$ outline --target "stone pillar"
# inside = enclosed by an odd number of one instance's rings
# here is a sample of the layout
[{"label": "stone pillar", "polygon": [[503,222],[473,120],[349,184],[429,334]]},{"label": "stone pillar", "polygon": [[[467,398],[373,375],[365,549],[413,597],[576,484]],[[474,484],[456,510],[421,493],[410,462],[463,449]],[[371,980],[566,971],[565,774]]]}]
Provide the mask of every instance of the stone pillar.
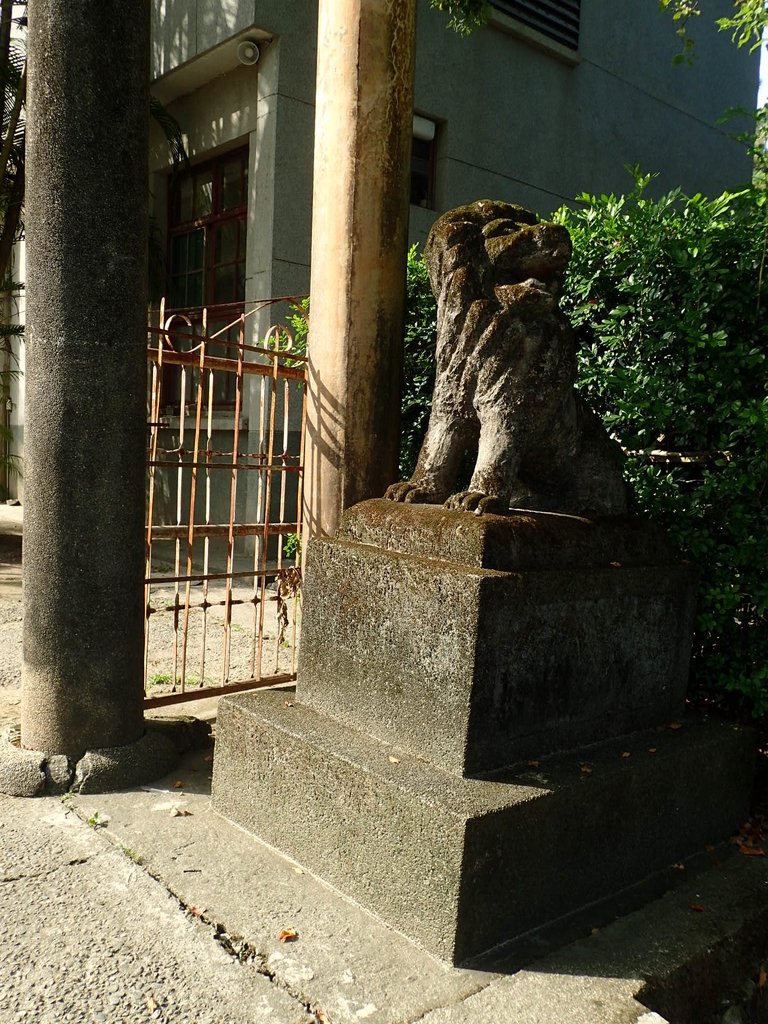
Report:
[{"label": "stone pillar", "polygon": [[415,0],[320,0],[319,8],[311,292],[311,314],[304,529],[310,535],[333,534],[342,509],[365,498],[380,495],[396,477],[408,211],[408,187],[412,125]]},{"label": "stone pillar", "polygon": [[136,742],[144,731],[142,706],[146,356],[147,163],[150,0],[133,0],[128,11],[123,0],[36,0],[30,7],[26,217],[28,262],[24,560],[25,611],[21,743],[26,748],[77,756],[89,748],[123,746]]}]

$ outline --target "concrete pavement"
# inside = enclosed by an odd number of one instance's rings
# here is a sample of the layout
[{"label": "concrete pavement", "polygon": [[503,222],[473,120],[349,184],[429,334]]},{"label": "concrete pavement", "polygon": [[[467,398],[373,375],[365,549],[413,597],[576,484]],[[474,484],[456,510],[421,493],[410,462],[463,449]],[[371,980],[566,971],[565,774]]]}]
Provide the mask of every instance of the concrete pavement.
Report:
[{"label": "concrete pavement", "polygon": [[[578,940],[517,970],[507,962],[485,971],[446,967],[289,860],[243,833],[210,809],[212,746],[189,753],[172,774],[148,786],[110,794],[24,800],[0,796],[0,1024],[137,1024],[154,1021],[181,1024],[500,1024],[745,1024],[765,999],[760,970],[768,948],[768,865],[765,857],[710,850],[702,873],[677,866],[675,890],[605,927],[586,919]],[[16,643],[20,610],[20,578],[0,595],[0,647]],[[0,684],[0,720],[11,720],[18,711],[16,686]],[[196,713],[215,715],[215,700],[195,705]],[[11,566],[0,552],[0,578]],[[610,855],[596,847],[595,858]]]},{"label": "concrete pavement", "polygon": [[500,964],[492,971],[447,968],[290,861],[247,836],[211,810],[209,796],[212,748],[191,752],[173,774],[149,787],[111,794],[27,800],[0,797],[0,1024],[19,1021],[126,1024],[143,1021],[300,1024],[416,1024],[637,1024],[714,1021],[724,995],[741,990],[764,956],[768,937],[768,868],[764,858],[714,853],[708,871],[682,880],[676,889],[642,909],[592,933],[516,972]]}]

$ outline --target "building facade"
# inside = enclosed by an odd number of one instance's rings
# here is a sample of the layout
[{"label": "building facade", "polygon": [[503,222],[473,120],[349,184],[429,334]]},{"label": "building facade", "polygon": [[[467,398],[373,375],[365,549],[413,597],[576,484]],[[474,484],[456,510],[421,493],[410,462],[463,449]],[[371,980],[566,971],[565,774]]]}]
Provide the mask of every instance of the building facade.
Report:
[{"label": "building facade", "polygon": [[[653,187],[659,192],[677,186],[690,193],[716,194],[750,180],[750,158],[719,121],[729,107],[754,108],[758,84],[757,56],[738,50],[713,22],[730,7],[727,0],[711,0],[694,26],[696,57],[692,66],[673,63],[679,45],[669,16],[659,12],[655,0],[496,0],[489,24],[465,39],[448,30],[445,17],[419,0],[418,15],[410,225],[411,242],[423,243],[434,218],[442,211],[482,197],[514,201],[546,215],[582,192],[625,192],[631,185],[627,164],[658,174]],[[153,288],[175,308],[227,304],[227,313],[268,297],[305,294],[309,288],[317,0],[155,0],[153,10],[153,93],[182,126],[192,170],[173,178],[167,143],[159,128],[153,124],[150,173],[153,247]],[[23,435],[23,385],[16,386],[8,419],[19,452]],[[249,320],[251,338],[263,337],[273,314],[268,309]],[[10,493],[22,493],[23,480],[12,477]]]},{"label": "building facade", "polygon": [[[696,61],[690,66],[673,64],[678,45],[671,21],[652,0],[498,0],[488,26],[463,39],[446,28],[446,18],[419,0],[410,239],[422,243],[437,213],[483,196],[514,201],[546,214],[582,192],[626,191],[630,184],[626,164],[658,174],[657,190],[681,186],[685,191],[715,194],[749,180],[750,162],[742,148],[717,121],[730,107],[754,108],[758,82],[756,57],[745,54],[714,28],[715,9],[697,20]],[[309,279],[317,0],[156,0],[154,24],[154,92],[181,124],[193,164],[227,160],[230,153],[247,162],[243,283],[247,299],[306,292]],[[168,153],[156,130],[151,171],[156,223],[174,225],[176,213],[168,210]],[[252,52],[240,44],[250,41],[258,47],[258,60],[249,64]],[[212,302],[219,293],[212,287],[205,299]]]}]

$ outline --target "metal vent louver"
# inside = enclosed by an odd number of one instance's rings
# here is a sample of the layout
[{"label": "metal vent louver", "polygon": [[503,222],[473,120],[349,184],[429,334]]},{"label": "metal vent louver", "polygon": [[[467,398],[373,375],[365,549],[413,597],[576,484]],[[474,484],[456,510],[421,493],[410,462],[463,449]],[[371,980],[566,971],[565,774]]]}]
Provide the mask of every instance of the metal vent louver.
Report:
[{"label": "metal vent louver", "polygon": [[538,31],[559,43],[573,50],[578,49],[581,0],[491,0],[493,6],[529,27]]}]

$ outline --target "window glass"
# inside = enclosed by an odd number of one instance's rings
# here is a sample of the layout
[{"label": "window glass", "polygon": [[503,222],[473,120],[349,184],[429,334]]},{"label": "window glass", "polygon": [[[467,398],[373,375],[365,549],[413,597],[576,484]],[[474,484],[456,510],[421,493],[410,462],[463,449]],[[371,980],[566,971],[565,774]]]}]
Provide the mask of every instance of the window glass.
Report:
[{"label": "window glass", "polygon": [[210,171],[203,175],[196,175],[195,180],[194,203],[194,213],[196,220],[210,215],[213,211],[213,172]]},{"label": "window glass", "polygon": [[[242,309],[245,293],[246,218],[244,211],[247,195],[247,150],[243,149],[208,163],[169,183],[169,230],[167,302],[168,309],[185,310],[192,322],[194,333],[202,333],[202,306],[209,308],[208,335],[214,334],[221,327],[234,321]],[[223,373],[215,375],[215,402],[234,402],[235,376]],[[178,368],[168,367],[164,375],[164,393],[178,395],[181,377]],[[225,347],[220,340],[209,344],[209,354],[236,358],[238,349]],[[236,325],[227,336],[236,342],[239,330]],[[180,337],[177,347],[190,347]],[[217,311],[216,306],[227,303],[227,309]]]},{"label": "window glass", "polygon": [[237,259],[238,247],[238,221],[229,221],[221,224],[216,233],[215,260],[216,264],[232,262]]},{"label": "window glass", "polygon": [[236,297],[235,289],[236,279],[236,267],[233,265],[223,265],[215,269],[214,274],[214,303],[222,303],[234,301]]},{"label": "window glass", "polygon": [[224,164],[222,168],[221,203],[222,211],[241,205],[245,200],[244,187],[244,181],[246,169],[244,159],[240,157]]},{"label": "window glass", "polygon": [[186,306],[186,275],[176,275],[171,277],[168,292],[168,303],[171,308],[176,308]]},{"label": "window glass", "polygon": [[183,223],[192,220],[194,215],[193,194],[193,182],[191,177],[185,177],[179,184],[178,195],[179,207],[177,217],[179,222]]},{"label": "window glass", "polygon": [[199,306],[203,305],[203,271],[198,271],[187,276],[187,292],[185,305],[190,306]]},{"label": "window glass", "polygon": [[173,236],[171,241],[170,274],[174,276],[185,272],[187,263],[187,249],[188,233]]},{"label": "window glass", "polygon": [[434,156],[434,141],[429,141],[413,137],[412,143],[410,204],[430,208],[433,204],[433,178]]},{"label": "window glass", "polygon": [[202,269],[204,265],[204,252],[205,232],[202,228],[189,233],[187,237],[188,239],[188,269],[193,270]]}]

